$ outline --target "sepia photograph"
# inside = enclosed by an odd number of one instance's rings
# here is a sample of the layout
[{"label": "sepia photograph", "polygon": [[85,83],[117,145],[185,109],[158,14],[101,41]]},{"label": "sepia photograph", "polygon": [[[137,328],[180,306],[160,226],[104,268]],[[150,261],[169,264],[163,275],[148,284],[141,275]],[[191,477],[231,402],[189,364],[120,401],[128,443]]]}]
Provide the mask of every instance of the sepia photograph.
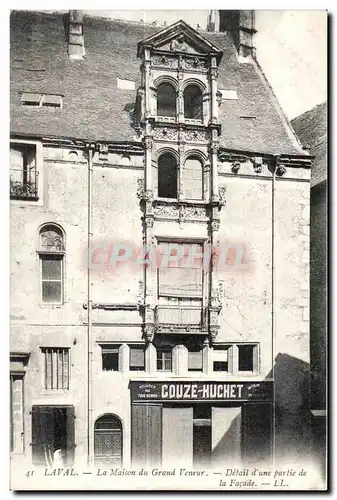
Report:
[{"label": "sepia photograph", "polygon": [[328,10],[51,10],[19,9],[8,11],[10,92],[9,210],[10,214],[10,354],[10,491],[104,490],[109,491],[326,491],[328,487],[327,252],[327,79]]}]

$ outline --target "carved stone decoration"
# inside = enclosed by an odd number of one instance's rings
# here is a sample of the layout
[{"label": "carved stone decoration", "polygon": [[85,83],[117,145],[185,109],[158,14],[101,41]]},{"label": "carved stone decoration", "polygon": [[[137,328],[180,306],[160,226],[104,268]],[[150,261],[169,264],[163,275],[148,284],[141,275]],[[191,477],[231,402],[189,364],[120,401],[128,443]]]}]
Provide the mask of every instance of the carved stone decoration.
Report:
[{"label": "carved stone decoration", "polygon": [[221,186],[219,189],[219,203],[220,207],[224,207],[226,204],[226,190],[227,190],[226,186]]},{"label": "carved stone decoration", "polygon": [[157,216],[170,219],[177,219],[179,215],[179,211],[178,206],[172,205],[165,205],[159,204],[161,205],[156,205],[154,208],[154,215]]},{"label": "carved stone decoration", "polygon": [[152,342],[153,340],[154,335],[155,331],[155,325],[153,324],[145,324],[143,327],[143,335],[146,342]]},{"label": "carved stone decoration", "polygon": [[220,220],[218,219],[213,219],[211,222],[211,230],[214,231],[219,231],[220,225]]},{"label": "carved stone decoration", "polygon": [[185,130],[183,133],[183,139],[186,141],[198,142],[199,141],[205,141],[208,139],[207,134],[207,132],[202,130]]},{"label": "carved stone decoration", "polygon": [[146,228],[152,228],[154,224],[154,217],[153,215],[149,215],[147,214],[144,218],[144,224]]},{"label": "carved stone decoration", "polygon": [[211,343],[215,342],[217,336],[219,331],[219,326],[210,326],[209,331]]},{"label": "carved stone decoration", "polygon": [[139,306],[143,306],[144,304],[144,283],[141,279],[140,281],[139,279],[138,286],[137,302]]},{"label": "carved stone decoration", "polygon": [[178,134],[177,130],[170,128],[165,127],[161,128],[162,127],[154,129],[153,136],[153,138],[159,140],[177,140],[178,136]]},{"label": "carved stone decoration", "polygon": [[216,99],[219,107],[221,106],[222,102],[222,93],[219,91],[217,91],[216,95]]},{"label": "carved stone decoration", "polygon": [[144,197],[144,178],[138,178],[137,181],[137,187],[136,194],[138,199],[143,199]]},{"label": "carved stone decoration", "polygon": [[206,209],[207,208],[203,207],[183,206],[182,215],[183,218],[187,220],[190,219],[206,219]]},{"label": "carved stone decoration", "polygon": [[218,69],[214,67],[210,69],[210,73],[211,79],[217,79],[218,77]]},{"label": "carved stone decoration", "polygon": [[282,164],[278,164],[276,168],[276,175],[281,176],[282,176],[286,173],[286,169],[284,165]]},{"label": "carved stone decoration", "polygon": [[177,39],[173,40],[172,41],[170,45],[170,50],[173,51],[186,52],[188,49],[188,47],[184,39],[184,35],[180,34]]},{"label": "carved stone decoration", "polygon": [[152,137],[145,137],[144,140],[144,144],[146,148],[146,149],[151,150],[152,150],[153,145],[153,141]]},{"label": "carved stone decoration", "polygon": [[173,68],[177,68],[178,66],[178,62],[176,58],[164,56],[154,56],[152,60],[152,64],[156,66]]},{"label": "carved stone decoration", "polygon": [[211,142],[208,147],[208,150],[210,154],[218,153],[217,152],[218,148],[218,144],[214,142]]},{"label": "carved stone decoration", "polygon": [[188,332],[194,333],[192,332],[199,333],[205,331],[205,328],[199,325],[195,324],[186,324],[182,325],[169,323],[159,323],[156,328],[157,333],[163,333],[167,332],[174,333],[190,333]]},{"label": "carved stone decoration", "polygon": [[184,58],[182,61],[182,66],[184,69],[201,70],[205,70],[206,68],[206,61],[203,59],[196,57],[192,58]]},{"label": "carved stone decoration", "polygon": [[232,164],[232,165],[231,169],[234,174],[237,174],[239,172],[241,164],[240,165],[240,161],[234,161]]},{"label": "carved stone decoration", "polygon": [[263,161],[262,157],[256,157],[252,159],[253,165],[253,166],[255,173],[261,173],[262,171],[262,167]]}]

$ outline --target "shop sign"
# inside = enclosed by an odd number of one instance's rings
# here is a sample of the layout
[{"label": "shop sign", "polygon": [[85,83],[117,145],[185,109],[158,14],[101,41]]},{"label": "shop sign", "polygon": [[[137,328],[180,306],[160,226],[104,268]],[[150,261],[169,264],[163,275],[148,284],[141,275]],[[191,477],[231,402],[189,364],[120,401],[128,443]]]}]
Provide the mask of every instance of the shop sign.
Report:
[{"label": "shop sign", "polygon": [[173,382],[131,381],[131,398],[133,402],[148,401],[251,401],[271,401],[273,393],[273,382],[215,382],[175,381]]}]

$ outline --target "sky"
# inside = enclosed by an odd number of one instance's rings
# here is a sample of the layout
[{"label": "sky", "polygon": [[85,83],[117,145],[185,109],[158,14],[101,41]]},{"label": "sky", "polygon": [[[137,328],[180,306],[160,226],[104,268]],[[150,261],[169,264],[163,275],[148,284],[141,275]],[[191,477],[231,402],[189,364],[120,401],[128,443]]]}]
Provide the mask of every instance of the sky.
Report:
[{"label": "sky", "polygon": [[[255,41],[257,52],[257,58],[279,101],[283,110],[290,120],[319,104],[327,99],[327,15],[325,10],[257,10],[256,15],[256,26],[257,32]],[[139,22],[142,18],[146,23],[157,22],[158,26],[164,25],[164,21],[168,25],[181,18],[196,28],[198,23],[202,30],[206,28],[210,10],[140,10],[114,11],[108,10],[86,10],[85,14]]]}]

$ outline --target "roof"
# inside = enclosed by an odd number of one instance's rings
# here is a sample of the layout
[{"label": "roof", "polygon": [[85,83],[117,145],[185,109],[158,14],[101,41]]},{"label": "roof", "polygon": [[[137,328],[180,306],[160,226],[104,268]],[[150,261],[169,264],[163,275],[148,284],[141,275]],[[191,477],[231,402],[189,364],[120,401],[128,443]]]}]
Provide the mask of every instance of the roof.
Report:
[{"label": "roof", "polygon": [[[84,16],[84,34],[85,56],[83,60],[69,60],[67,52],[67,42],[64,23],[64,15],[56,13],[40,13],[29,11],[12,11],[10,31],[11,35],[11,134],[69,138],[107,142],[134,142],[136,133],[132,127],[130,111],[135,102],[136,90],[118,90],[116,84],[117,78],[135,81],[135,89],[140,86],[140,61],[137,57],[137,43],[161,30],[157,27],[140,23],[133,23]],[[220,146],[227,149],[272,154],[305,155],[280,109],[256,64],[240,64],[237,59],[236,50],[230,38],[224,33],[207,33],[203,31],[202,35],[224,52],[219,68],[218,89],[237,90],[238,100],[224,100],[219,109],[219,120],[222,126]],[[30,92],[64,95],[63,109],[29,106],[21,106],[20,101],[21,92]]]},{"label": "roof", "polygon": [[310,145],[310,154],[315,156],[312,164],[311,173],[311,185],[314,186],[327,179],[327,103],[325,102],[316,106],[312,109],[292,120],[292,125],[300,140],[303,146]]}]

